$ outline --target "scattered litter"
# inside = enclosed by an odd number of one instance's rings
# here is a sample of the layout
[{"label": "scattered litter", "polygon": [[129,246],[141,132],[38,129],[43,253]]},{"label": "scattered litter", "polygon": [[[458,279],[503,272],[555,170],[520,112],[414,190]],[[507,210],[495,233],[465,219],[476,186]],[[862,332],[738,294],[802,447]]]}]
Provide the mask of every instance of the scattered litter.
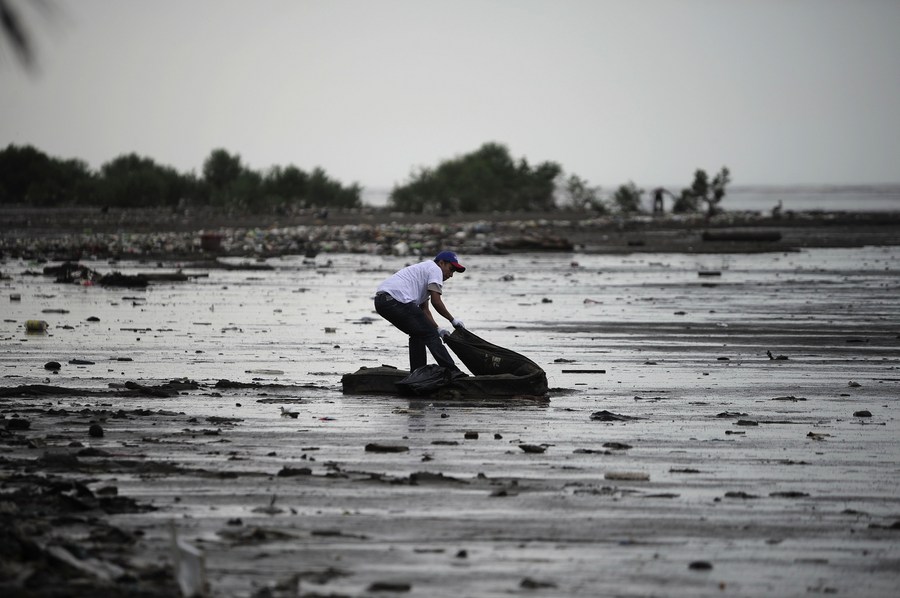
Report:
[{"label": "scattered litter", "polygon": [[67,362],[71,365],[93,365],[96,363],[95,362],[87,360],[80,359],[74,358],[76,359],[72,359]]},{"label": "scattered litter", "polygon": [[726,411],[720,413],[715,416],[718,418],[726,418],[745,417],[749,414],[745,413],[739,412],[730,412]]},{"label": "scattered litter", "polygon": [[606,410],[601,410],[591,414],[590,419],[596,421],[627,421],[636,420],[642,418],[612,413],[612,412]]},{"label": "scattered litter", "polygon": [[177,535],[174,521],[171,525],[172,560],[175,571],[175,577],[178,583],[182,596],[206,596],[208,589],[205,566],[205,558],[203,552],[198,548]]},{"label": "scattered litter", "polygon": [[273,495],[270,500],[269,506],[252,508],[252,512],[266,514],[271,515],[275,515],[284,512],[284,510],[280,508],[275,506],[277,495]]},{"label": "scattered litter", "polygon": [[43,320],[27,320],[25,324],[26,332],[35,333],[45,332],[48,327],[48,323]]}]

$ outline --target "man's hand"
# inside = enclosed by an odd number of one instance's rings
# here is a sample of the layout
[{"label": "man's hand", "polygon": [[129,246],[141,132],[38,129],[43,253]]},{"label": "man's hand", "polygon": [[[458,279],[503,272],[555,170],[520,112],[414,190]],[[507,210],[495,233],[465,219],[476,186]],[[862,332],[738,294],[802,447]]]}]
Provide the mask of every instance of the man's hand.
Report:
[{"label": "man's hand", "polygon": [[451,334],[449,330],[442,328],[441,327],[438,331],[440,337],[445,340],[447,336]]},{"label": "man's hand", "polygon": [[465,328],[464,324],[460,319],[456,318],[454,318],[451,323],[454,328]]}]

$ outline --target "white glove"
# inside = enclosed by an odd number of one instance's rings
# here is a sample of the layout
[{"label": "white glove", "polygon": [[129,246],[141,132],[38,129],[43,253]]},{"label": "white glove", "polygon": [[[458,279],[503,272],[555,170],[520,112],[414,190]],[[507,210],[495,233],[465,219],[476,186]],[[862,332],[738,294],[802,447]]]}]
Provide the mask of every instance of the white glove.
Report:
[{"label": "white glove", "polygon": [[451,334],[449,330],[442,328],[441,327],[438,331],[439,335],[442,339],[444,339]]},{"label": "white glove", "polygon": [[456,318],[454,318],[451,323],[454,328],[465,328],[464,324],[460,319]]}]

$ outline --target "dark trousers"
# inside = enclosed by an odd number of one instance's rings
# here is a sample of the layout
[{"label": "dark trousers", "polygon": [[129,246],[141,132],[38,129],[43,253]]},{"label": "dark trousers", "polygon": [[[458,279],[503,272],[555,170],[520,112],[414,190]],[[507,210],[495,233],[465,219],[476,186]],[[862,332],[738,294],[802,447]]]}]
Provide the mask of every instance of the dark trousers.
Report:
[{"label": "dark trousers", "polygon": [[401,303],[386,293],[381,293],[376,295],[374,303],[376,312],[403,332],[409,335],[409,352],[410,372],[427,364],[426,346],[439,365],[454,370],[458,369],[440,337],[437,329],[427,319],[422,309],[413,303]]}]

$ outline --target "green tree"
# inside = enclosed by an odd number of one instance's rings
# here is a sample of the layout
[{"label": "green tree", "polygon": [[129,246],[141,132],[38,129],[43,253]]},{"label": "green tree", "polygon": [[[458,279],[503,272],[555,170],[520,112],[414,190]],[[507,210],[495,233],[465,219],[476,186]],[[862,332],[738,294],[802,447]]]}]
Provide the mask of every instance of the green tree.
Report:
[{"label": "green tree", "polygon": [[352,208],[361,208],[361,201],[360,196],[361,190],[359,186],[355,184],[345,188],[338,181],[331,179],[323,169],[316,167],[309,176],[307,187],[307,205],[317,207]]},{"label": "green tree", "polygon": [[476,151],[441,163],[435,168],[421,168],[411,176],[409,182],[393,189],[388,203],[394,210],[416,213],[443,213],[524,210],[546,210],[555,208],[554,198],[555,182],[562,169],[556,164],[547,161],[532,169],[524,159],[514,162],[505,146],[495,143],[486,143]]},{"label": "green tree", "polygon": [[85,162],[77,160],[62,160],[51,157],[31,146],[20,146],[10,145],[0,152],[0,203],[23,203],[35,206],[52,206],[77,203],[85,203],[93,196],[94,178]]},{"label": "green tree", "polygon": [[634,214],[642,211],[641,204],[644,190],[637,187],[632,181],[627,184],[620,185],[613,197],[613,202],[621,213],[626,214]]},{"label": "green tree", "polygon": [[202,180],[208,190],[208,199],[211,204],[223,206],[232,206],[238,202],[240,198],[235,195],[235,186],[245,169],[238,154],[232,155],[225,150],[220,148],[213,150],[204,162],[202,170]]},{"label": "green tree", "polygon": [[97,198],[103,205],[125,207],[176,206],[189,190],[190,186],[189,182],[172,168],[156,164],[153,160],[132,153],[117,157],[101,166],[97,189]]},{"label": "green tree", "polygon": [[608,210],[599,196],[600,192],[600,187],[592,187],[587,180],[581,178],[575,174],[571,174],[565,181],[563,191],[565,195],[567,204],[571,207],[577,210],[593,210],[604,213]]},{"label": "green tree", "polygon": [[690,187],[683,189],[680,196],[673,206],[673,211],[682,213],[699,211],[700,202],[706,202],[707,216],[711,217],[720,211],[719,204],[726,194],[726,187],[730,182],[730,172],[727,167],[723,167],[710,183],[707,173],[702,168],[695,171],[694,179]]}]

